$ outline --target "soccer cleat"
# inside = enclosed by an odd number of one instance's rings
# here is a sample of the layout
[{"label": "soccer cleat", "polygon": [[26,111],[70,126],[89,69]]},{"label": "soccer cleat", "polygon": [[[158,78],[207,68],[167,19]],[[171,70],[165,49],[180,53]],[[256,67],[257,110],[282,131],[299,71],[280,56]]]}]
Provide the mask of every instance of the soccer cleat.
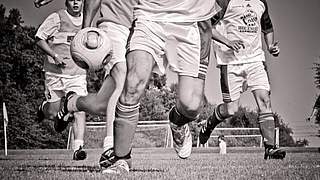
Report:
[{"label": "soccer cleat", "polygon": [[213,116],[212,114],[205,122],[203,126],[202,124],[202,126],[199,133],[199,140],[200,144],[205,144],[208,140],[209,139],[211,134],[214,129],[221,121],[217,120],[215,116],[215,112],[213,112]]},{"label": "soccer cleat", "polygon": [[177,154],[180,158],[184,159],[188,158],[191,154],[192,146],[192,139],[191,132],[190,132],[188,124],[186,124],[182,126],[178,126],[170,122],[170,126],[172,133],[173,141],[173,145],[175,150]]},{"label": "soccer cleat", "polygon": [[265,150],[264,159],[284,159],[286,155],[286,152],[283,150],[279,148],[274,147],[272,148],[266,148]]},{"label": "soccer cleat", "polygon": [[129,173],[130,169],[130,167],[127,161],[123,159],[120,159],[115,162],[115,163],[110,166],[105,168],[103,166],[101,170],[102,174],[124,174]]},{"label": "soccer cleat", "polygon": [[78,150],[76,150],[73,154],[73,160],[82,160],[86,159],[87,155],[87,154],[83,149],[81,145]]},{"label": "soccer cleat", "polygon": [[75,92],[71,91],[67,93],[65,100],[61,109],[57,114],[54,120],[55,121],[54,126],[56,132],[61,132],[66,129],[69,123],[70,122],[72,121],[74,117],[73,118],[73,113],[68,112],[67,106],[69,98],[70,99],[74,94],[75,96]]},{"label": "soccer cleat", "polygon": [[114,152],[114,148],[109,148],[108,150],[104,151],[101,155],[99,162],[100,167],[103,174],[119,174],[128,173],[132,165],[131,155],[131,151],[129,154],[122,158],[117,157]]},{"label": "soccer cleat", "polygon": [[42,105],[39,105],[37,112],[37,116],[35,120],[37,120],[35,121],[39,123],[42,122],[45,118],[45,116],[43,111],[43,107],[46,101],[44,101],[40,104]]}]

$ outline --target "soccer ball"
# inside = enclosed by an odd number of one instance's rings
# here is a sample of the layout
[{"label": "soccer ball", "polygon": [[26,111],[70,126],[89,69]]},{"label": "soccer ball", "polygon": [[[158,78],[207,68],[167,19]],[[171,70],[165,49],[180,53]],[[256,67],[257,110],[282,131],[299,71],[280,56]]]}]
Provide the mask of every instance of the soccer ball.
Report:
[{"label": "soccer ball", "polygon": [[[81,29],[75,36],[71,43],[70,51],[73,59],[76,64],[80,67],[84,69],[94,70],[98,70],[102,68],[110,61],[112,54],[112,43],[106,32],[100,29],[93,27],[86,27],[88,28]],[[89,39],[94,41],[87,42],[88,32],[95,37]]]}]

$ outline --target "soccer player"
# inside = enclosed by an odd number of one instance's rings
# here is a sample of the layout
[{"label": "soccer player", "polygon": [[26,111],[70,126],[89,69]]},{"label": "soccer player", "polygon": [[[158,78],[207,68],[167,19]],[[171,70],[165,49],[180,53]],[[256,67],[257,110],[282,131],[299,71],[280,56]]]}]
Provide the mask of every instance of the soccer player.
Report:
[{"label": "soccer player", "polygon": [[188,123],[197,119],[201,108],[203,98],[204,84],[207,68],[211,37],[211,24],[206,20],[212,17],[215,12],[214,1],[193,0],[159,1],[141,0],[135,7],[134,13],[136,18],[134,29],[128,45],[129,51],[127,57],[127,74],[124,89],[122,92],[116,107],[116,118],[114,122],[114,156],[111,167],[106,168],[111,172],[129,172],[128,158],[131,154],[132,142],[139,118],[139,101],[146,87],[152,72],[164,74],[167,66],[178,74],[178,98],[175,106],[171,109],[169,114],[170,124],[173,135],[174,143],[174,147],[179,157],[183,159],[190,157],[192,146],[192,137],[189,128]]},{"label": "soccer player", "polygon": [[[68,92],[73,91],[80,95],[87,95],[86,71],[77,66],[72,59],[70,52],[70,42],[76,33],[81,29],[82,21],[82,7],[83,3],[82,0],[65,0],[66,9],[63,9],[49,15],[40,26],[36,34],[37,45],[46,53],[47,57],[44,61],[45,81],[45,94],[46,100],[39,107],[37,121],[40,122],[44,119],[54,119],[60,108],[61,98]],[[78,112],[73,114],[74,120],[73,127],[75,140],[74,141],[74,148],[73,160],[82,160],[86,158],[86,152],[83,150],[85,126],[85,112]],[[55,122],[55,130],[60,133],[69,123],[63,123]]]},{"label": "soccer player", "polygon": [[307,121],[311,122],[310,121],[315,117],[318,117],[318,115],[320,107],[320,94],[317,98],[317,99],[313,107],[312,111],[310,115],[306,120]]},{"label": "soccer player", "polygon": [[212,20],[216,25],[216,29],[213,27],[213,38],[219,42],[216,47],[215,51],[218,67],[220,68],[221,80],[221,87],[224,103],[218,105],[203,127],[201,128],[199,136],[200,142],[202,144],[206,143],[209,138],[212,131],[219,123],[232,116],[238,111],[240,94],[247,88],[250,88],[256,101],[258,108],[260,130],[263,138],[265,149],[264,159],[284,159],[286,152],[275,146],[275,128],[274,115],[271,107],[270,92],[270,86],[268,77],[264,62],[265,56],[262,47],[262,33],[263,33],[269,53],[275,57],[279,55],[280,50],[277,42],[274,41],[274,33],[272,23],[268,13],[268,8],[266,0],[251,0],[247,1],[229,0],[216,0],[222,10],[216,14]]},{"label": "soccer player", "polygon": [[222,154],[226,154],[227,152],[226,148],[227,149],[226,143],[224,139],[224,135],[219,135],[218,137],[219,149],[219,153]]}]

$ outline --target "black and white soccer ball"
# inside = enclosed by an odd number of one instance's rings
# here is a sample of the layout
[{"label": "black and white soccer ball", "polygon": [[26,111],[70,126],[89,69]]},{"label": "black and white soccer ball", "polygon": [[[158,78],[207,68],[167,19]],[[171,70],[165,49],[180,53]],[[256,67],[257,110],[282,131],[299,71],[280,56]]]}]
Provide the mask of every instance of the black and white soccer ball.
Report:
[{"label": "black and white soccer ball", "polygon": [[[94,70],[98,70],[102,68],[110,61],[112,54],[112,42],[105,31],[95,27],[86,27],[88,28],[81,29],[75,36],[71,43],[71,45],[70,49],[71,55],[75,63],[80,67],[84,69]],[[94,43],[87,42],[88,38],[88,33],[90,33],[90,35],[95,34],[95,39]]]}]

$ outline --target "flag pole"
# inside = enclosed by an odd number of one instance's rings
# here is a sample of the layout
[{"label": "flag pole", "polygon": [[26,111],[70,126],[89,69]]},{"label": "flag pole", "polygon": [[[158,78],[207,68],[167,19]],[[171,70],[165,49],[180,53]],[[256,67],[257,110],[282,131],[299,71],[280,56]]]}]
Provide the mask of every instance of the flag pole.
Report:
[{"label": "flag pole", "polygon": [[8,155],[7,150],[7,139],[6,126],[4,121],[4,132],[5,146],[5,156],[7,156]]},{"label": "flag pole", "polygon": [[4,121],[3,119],[4,125],[4,132],[5,146],[5,156],[9,155],[8,154],[7,149],[7,135],[6,128],[8,124],[8,118],[6,106],[5,107],[5,102],[3,102],[3,115]]}]

